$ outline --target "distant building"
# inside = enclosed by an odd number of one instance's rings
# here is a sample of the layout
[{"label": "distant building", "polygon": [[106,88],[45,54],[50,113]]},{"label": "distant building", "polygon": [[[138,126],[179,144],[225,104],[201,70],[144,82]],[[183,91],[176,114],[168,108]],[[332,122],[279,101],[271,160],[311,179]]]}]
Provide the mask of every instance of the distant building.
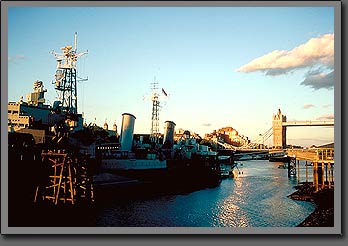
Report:
[{"label": "distant building", "polygon": [[238,131],[232,127],[224,127],[217,130],[214,130],[213,133],[207,134],[206,133],[204,139],[208,140],[212,140],[214,141],[219,140],[237,147],[239,147],[246,144],[250,142],[247,137],[243,136],[244,135],[239,135]]},{"label": "distant building", "polygon": [[175,129],[174,138],[174,142],[176,142],[183,137],[184,134],[185,136],[185,133],[189,132],[191,137],[192,137],[196,139],[202,139],[197,133],[188,131],[189,130],[185,130],[181,128],[180,128],[176,130]]},{"label": "distant building", "polygon": [[111,137],[111,136],[115,136],[117,137],[118,135],[117,130],[117,126],[115,122],[113,125],[113,126],[112,130],[109,130],[108,125],[106,119],[105,122],[103,126],[103,129],[108,132],[108,136]]},{"label": "distant building", "polygon": [[117,128],[116,121],[113,125],[113,129],[112,129],[117,135]]},{"label": "distant building", "polygon": [[108,125],[106,121],[105,122],[103,126],[103,129],[107,131],[108,131]]}]

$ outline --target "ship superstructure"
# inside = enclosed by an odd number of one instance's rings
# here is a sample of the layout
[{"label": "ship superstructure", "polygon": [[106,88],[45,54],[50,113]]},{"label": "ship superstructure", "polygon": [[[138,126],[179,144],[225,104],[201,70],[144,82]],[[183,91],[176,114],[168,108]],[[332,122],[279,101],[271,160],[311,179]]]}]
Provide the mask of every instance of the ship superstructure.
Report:
[{"label": "ship superstructure", "polygon": [[[66,46],[62,48],[63,54],[52,52],[57,59],[57,68],[54,83],[58,96],[58,100],[54,101],[52,106],[45,104],[44,94],[47,90],[43,86],[43,82],[38,80],[34,82],[34,91],[26,97],[26,102],[21,98],[19,102],[8,102],[9,157],[11,168],[15,165],[26,166],[27,177],[34,176],[33,181],[29,181],[35,185],[34,203],[49,202],[54,204],[63,203],[74,204],[93,201],[93,190],[89,166],[90,157],[93,153],[95,143],[90,143],[86,146],[75,136],[86,137],[81,135],[75,135],[78,131],[83,129],[83,122],[82,115],[77,112],[77,70],[76,66],[77,58],[86,53],[77,54],[77,33],[75,33],[74,46]],[[26,161],[30,159],[36,164],[30,165],[19,164]],[[14,168],[9,175],[14,179],[15,175]]]},{"label": "ship superstructure", "polygon": [[33,92],[29,93],[26,97],[26,101],[24,101],[22,96],[18,102],[8,102],[8,131],[17,131],[22,129],[31,127],[38,124],[47,125],[50,123],[50,113],[51,109],[50,105],[44,104],[45,100],[44,93],[48,91],[43,87],[43,82],[38,80],[33,83]]},{"label": "ship superstructure", "polygon": [[54,54],[57,59],[57,68],[54,81],[55,89],[58,94],[58,100],[51,105],[45,104],[45,94],[48,90],[44,88],[43,82],[38,80],[33,83],[33,91],[26,96],[26,101],[24,101],[22,96],[18,102],[8,102],[8,132],[21,131],[28,131],[24,129],[38,129],[47,131],[51,131],[53,127],[59,127],[66,124],[69,128],[69,130],[81,130],[83,126],[82,114],[78,114],[77,107],[77,70],[76,66],[77,62],[77,58],[87,53],[88,52],[77,53],[77,34],[75,32],[74,49],[70,46],[66,46],[60,49],[64,52],[61,55],[53,51],[50,53]]}]

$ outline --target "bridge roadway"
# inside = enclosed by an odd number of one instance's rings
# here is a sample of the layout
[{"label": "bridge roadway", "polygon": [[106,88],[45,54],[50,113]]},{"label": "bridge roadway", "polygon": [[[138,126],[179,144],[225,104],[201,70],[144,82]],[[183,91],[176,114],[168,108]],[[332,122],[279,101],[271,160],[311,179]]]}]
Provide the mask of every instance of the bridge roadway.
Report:
[{"label": "bridge roadway", "polygon": [[334,126],[334,121],[294,121],[292,122],[282,122],[282,125],[285,126],[317,126]]},{"label": "bridge roadway", "polygon": [[237,155],[248,154],[264,154],[268,152],[269,153],[286,153],[288,156],[296,158],[298,160],[303,160],[310,161],[314,163],[321,163],[334,164],[334,148],[324,148],[302,149],[294,149],[290,148],[288,149],[241,149],[237,150]]}]

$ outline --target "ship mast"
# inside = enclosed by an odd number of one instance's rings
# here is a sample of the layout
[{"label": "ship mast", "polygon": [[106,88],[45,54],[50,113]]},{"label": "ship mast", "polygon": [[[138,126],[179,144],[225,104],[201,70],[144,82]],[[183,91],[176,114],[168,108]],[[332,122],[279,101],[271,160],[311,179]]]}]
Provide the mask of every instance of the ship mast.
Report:
[{"label": "ship mast", "polygon": [[88,52],[77,53],[77,34],[75,31],[74,40],[74,48],[71,46],[66,46],[61,48],[63,53],[58,53],[54,51],[50,52],[56,57],[57,63],[57,67],[54,84],[55,84],[55,88],[58,94],[58,97],[64,112],[70,114],[77,114],[77,70],[76,68],[77,58],[87,53]]},{"label": "ship mast", "polygon": [[157,143],[158,142],[159,134],[159,110],[160,104],[159,97],[159,93],[157,92],[158,88],[158,84],[155,80],[153,81],[155,82],[151,83],[152,87],[152,92],[151,96],[152,106],[151,131],[150,136],[151,142]]},{"label": "ship mast", "polygon": [[157,144],[160,136],[159,127],[159,120],[160,102],[160,98],[166,98],[169,96],[168,95],[162,87],[162,93],[158,93],[158,84],[156,81],[156,77],[154,77],[154,82],[150,84],[152,85],[152,94],[150,95],[150,99],[152,102],[152,109],[151,124],[150,141]]}]

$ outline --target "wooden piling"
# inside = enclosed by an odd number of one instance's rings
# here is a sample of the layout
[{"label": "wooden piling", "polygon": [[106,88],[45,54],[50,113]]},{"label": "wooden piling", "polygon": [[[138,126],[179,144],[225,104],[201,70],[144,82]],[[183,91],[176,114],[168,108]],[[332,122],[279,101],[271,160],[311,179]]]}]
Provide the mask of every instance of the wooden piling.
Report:
[{"label": "wooden piling", "polygon": [[91,179],[87,171],[87,161],[82,158],[73,157],[65,153],[53,153],[42,153],[43,164],[51,167],[51,173],[48,177],[48,183],[43,187],[37,187],[37,191],[35,195],[34,202],[37,202],[40,194],[42,200],[49,200],[56,205],[60,202],[67,203],[74,205],[77,201],[77,199],[84,200],[87,202],[94,202],[93,193],[93,188]]},{"label": "wooden piling", "polygon": [[308,164],[306,160],[305,164],[306,170],[306,184],[308,181]]},{"label": "wooden piling", "polygon": [[300,160],[297,160],[297,165],[298,169],[297,167],[298,170],[297,171],[298,183],[300,183]]}]

